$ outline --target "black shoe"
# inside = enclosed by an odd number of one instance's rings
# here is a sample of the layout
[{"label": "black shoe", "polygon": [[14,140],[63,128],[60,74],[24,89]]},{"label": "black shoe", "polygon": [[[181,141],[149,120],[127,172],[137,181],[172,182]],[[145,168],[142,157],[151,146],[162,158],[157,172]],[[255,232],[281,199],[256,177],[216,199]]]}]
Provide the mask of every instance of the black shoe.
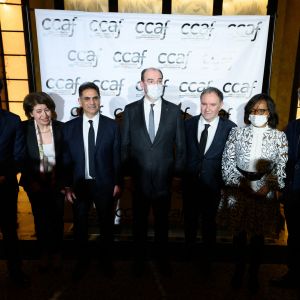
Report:
[{"label": "black shoe", "polygon": [[250,276],[248,283],[248,288],[250,293],[253,295],[257,293],[260,287],[259,283],[258,278],[257,276]]},{"label": "black shoe", "polygon": [[81,260],[77,262],[74,268],[72,275],[72,281],[76,282],[81,280],[83,278],[87,271],[89,266],[89,263],[86,261],[81,261]]},{"label": "black shoe", "polygon": [[99,268],[102,273],[103,273],[105,277],[112,278],[115,274],[115,269],[113,264],[111,260],[105,260],[107,261],[103,261],[99,263]]},{"label": "black shoe", "polygon": [[30,280],[29,278],[23,271],[19,270],[17,271],[10,272],[9,277],[13,284],[14,284],[20,287],[26,287],[30,286]]},{"label": "black shoe", "polygon": [[145,271],[145,262],[143,261],[136,260],[138,261],[134,261],[132,267],[132,273],[134,277],[138,278],[142,277]]},{"label": "black shoe", "polygon": [[243,284],[243,279],[245,270],[245,266],[244,264],[238,265],[240,264],[236,265],[235,271],[233,275],[231,280],[231,284],[232,288],[237,289],[241,288]]},{"label": "black shoe", "polygon": [[158,261],[158,267],[159,273],[165,277],[172,277],[173,271],[171,265],[169,261]]},{"label": "black shoe", "polygon": [[239,289],[242,287],[243,281],[243,277],[241,276],[239,276],[235,274],[232,276],[231,283],[231,287],[234,289]]},{"label": "black shoe", "polygon": [[270,285],[275,287],[286,288],[297,288],[299,284],[299,278],[297,281],[297,276],[290,272],[288,272],[281,277],[275,279],[271,279],[270,281]]}]

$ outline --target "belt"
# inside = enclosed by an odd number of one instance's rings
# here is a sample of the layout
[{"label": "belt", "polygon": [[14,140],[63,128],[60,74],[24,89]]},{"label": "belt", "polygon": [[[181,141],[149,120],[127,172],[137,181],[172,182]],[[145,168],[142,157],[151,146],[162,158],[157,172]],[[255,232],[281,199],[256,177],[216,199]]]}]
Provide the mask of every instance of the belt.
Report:
[{"label": "belt", "polygon": [[241,174],[247,179],[250,181],[255,181],[259,180],[265,175],[269,173],[270,173],[271,169],[270,171],[262,172],[251,172],[240,169],[237,165],[236,167]]}]

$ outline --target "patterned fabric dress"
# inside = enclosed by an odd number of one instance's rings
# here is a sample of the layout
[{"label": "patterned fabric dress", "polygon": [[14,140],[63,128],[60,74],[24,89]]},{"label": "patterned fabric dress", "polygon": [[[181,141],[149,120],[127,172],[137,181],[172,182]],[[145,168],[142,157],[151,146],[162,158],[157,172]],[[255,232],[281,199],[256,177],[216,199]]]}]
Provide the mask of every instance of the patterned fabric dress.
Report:
[{"label": "patterned fabric dress", "polygon": [[[221,205],[221,211],[226,211],[233,234],[243,231],[250,235],[274,235],[278,230],[279,211],[280,205],[276,197],[276,191],[284,188],[285,171],[285,167],[287,160],[287,140],[284,133],[275,129],[269,127],[259,128],[250,125],[242,128],[233,128],[230,134],[223,153],[222,164],[222,176],[226,186],[224,196]],[[267,196],[259,196],[254,193],[267,184],[270,190]],[[248,173],[257,175],[261,174],[260,179],[249,178]]]}]

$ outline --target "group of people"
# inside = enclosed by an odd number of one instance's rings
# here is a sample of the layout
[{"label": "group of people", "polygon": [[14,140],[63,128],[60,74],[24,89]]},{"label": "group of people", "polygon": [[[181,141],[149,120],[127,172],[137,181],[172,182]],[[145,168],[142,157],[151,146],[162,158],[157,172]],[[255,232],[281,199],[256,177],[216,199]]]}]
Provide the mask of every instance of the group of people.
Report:
[{"label": "group of people", "polygon": [[198,223],[200,218],[206,265],[208,269],[213,260],[216,243],[216,217],[222,206],[229,208],[228,226],[232,231],[236,266],[231,285],[235,288],[241,287],[246,265],[246,245],[249,237],[249,287],[253,292],[259,288],[258,273],[261,260],[265,235],[276,231],[280,200],[284,201],[289,237],[289,273],[273,283],[279,285],[283,282],[295,283],[299,270],[299,235],[297,212],[299,205],[300,175],[300,121],[294,121],[287,128],[286,133],[275,129],[278,122],[274,101],[267,94],[258,94],[251,98],[245,107],[245,127],[237,127],[235,123],[218,115],[223,105],[223,93],[215,87],[209,87],[200,94],[200,114],[184,121],[179,107],[163,98],[163,75],[160,69],[150,68],[142,70],[140,83],[144,93],[142,99],[126,105],[120,128],[116,122],[100,113],[101,96],[98,86],[91,82],[86,82],[79,87],[79,102],[82,112],[80,116],[65,123],[56,120],[55,104],[49,95],[43,92],[31,93],[25,97],[23,107],[28,120],[21,123],[19,116],[0,109],[0,191],[1,197],[0,224],[7,256],[9,274],[14,281],[21,282],[25,280],[17,245],[17,207],[18,185],[16,174],[21,171],[20,185],[26,190],[32,207],[36,233],[41,255],[40,270],[45,271],[51,266],[58,270],[62,266],[63,216],[64,199],[72,204],[77,261],[73,274],[74,279],[80,279],[88,268],[88,215],[92,204],[96,209],[100,226],[99,257],[100,266],[108,275],[113,273],[112,249],[113,243],[113,222],[115,202],[121,195],[124,174],[132,177],[132,194],[134,255],[133,273],[141,277],[145,268],[147,247],[148,218],[151,209],[154,217],[154,234],[155,256],[161,274],[171,275],[168,245],[168,216],[171,203],[171,184],[174,176],[182,179],[185,244],[187,256],[196,256]]}]

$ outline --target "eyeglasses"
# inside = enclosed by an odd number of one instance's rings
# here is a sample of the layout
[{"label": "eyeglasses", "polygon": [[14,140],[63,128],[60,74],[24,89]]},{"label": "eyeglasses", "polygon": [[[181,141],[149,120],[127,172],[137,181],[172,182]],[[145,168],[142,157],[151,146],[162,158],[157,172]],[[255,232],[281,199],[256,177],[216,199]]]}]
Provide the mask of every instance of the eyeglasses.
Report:
[{"label": "eyeglasses", "polygon": [[257,115],[255,114],[261,115],[265,114],[268,110],[269,109],[252,109],[251,112],[251,114]]}]

